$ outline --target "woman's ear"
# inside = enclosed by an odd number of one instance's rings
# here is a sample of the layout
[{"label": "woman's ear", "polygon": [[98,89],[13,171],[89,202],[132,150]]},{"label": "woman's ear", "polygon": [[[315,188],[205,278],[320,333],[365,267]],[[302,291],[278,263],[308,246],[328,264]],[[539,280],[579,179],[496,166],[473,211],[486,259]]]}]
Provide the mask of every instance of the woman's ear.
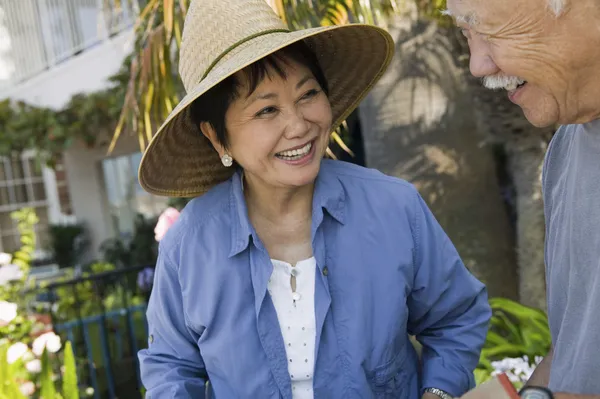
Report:
[{"label": "woman's ear", "polygon": [[200,123],[200,128],[203,134],[211,143],[221,158],[225,154],[225,150],[217,138],[216,132],[212,125],[208,122],[205,121]]}]

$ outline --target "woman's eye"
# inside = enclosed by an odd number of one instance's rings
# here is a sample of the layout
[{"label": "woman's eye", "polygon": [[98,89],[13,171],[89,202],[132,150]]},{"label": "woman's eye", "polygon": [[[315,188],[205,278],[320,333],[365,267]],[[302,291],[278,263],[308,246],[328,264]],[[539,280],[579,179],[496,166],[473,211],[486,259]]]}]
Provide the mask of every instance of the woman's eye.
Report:
[{"label": "woman's eye", "polygon": [[319,93],[319,91],[315,89],[311,89],[313,90],[310,90],[306,93],[303,95],[301,99],[306,99],[311,98],[315,96]]},{"label": "woman's eye", "polygon": [[264,116],[272,114],[276,112],[278,110],[274,107],[265,107],[256,114],[256,116]]}]

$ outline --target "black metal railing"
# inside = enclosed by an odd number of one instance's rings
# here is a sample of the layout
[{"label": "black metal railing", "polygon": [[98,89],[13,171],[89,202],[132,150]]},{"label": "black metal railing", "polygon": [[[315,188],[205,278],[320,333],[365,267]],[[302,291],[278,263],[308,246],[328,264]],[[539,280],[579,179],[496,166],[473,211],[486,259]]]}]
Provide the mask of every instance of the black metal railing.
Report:
[{"label": "black metal railing", "polygon": [[114,398],[142,398],[142,392],[137,355],[138,350],[146,346],[148,330],[145,314],[148,293],[141,291],[137,284],[138,274],[149,266],[140,266],[119,269],[53,283],[35,288],[35,307],[48,313],[54,329],[65,340],[71,341],[76,359],[80,386],[93,388],[93,399]]}]

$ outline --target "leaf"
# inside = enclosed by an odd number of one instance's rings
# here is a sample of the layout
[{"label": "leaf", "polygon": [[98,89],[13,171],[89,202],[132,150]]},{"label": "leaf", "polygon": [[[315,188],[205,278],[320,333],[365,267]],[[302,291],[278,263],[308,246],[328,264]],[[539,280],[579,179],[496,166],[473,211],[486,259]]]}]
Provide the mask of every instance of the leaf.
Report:
[{"label": "leaf", "polygon": [[53,379],[52,381],[52,370],[49,359],[47,349],[44,349],[41,359],[42,367],[40,377],[41,388],[40,399],[55,399],[56,392]]},{"label": "leaf", "polygon": [[79,399],[79,394],[77,382],[77,377],[75,360],[72,348],[71,342],[67,341],[65,345],[64,352],[64,364],[65,370],[63,375],[62,384],[64,399]]},{"label": "leaf", "polygon": [[508,340],[497,333],[493,331],[489,331],[486,338],[486,345],[490,345],[494,346],[498,345],[502,345],[510,343]]},{"label": "leaf", "polygon": [[491,378],[491,374],[488,370],[480,369],[475,369],[474,371],[474,375],[476,383],[476,385],[478,385],[489,380]]},{"label": "leaf", "polygon": [[353,157],[355,156],[355,155],[351,149],[344,143],[342,139],[337,132],[333,132],[332,131],[331,136],[338,145],[346,152]]},{"label": "leaf", "polygon": [[187,13],[188,5],[190,0],[179,0],[179,4],[180,10],[182,14],[183,18],[185,18]]},{"label": "leaf", "polygon": [[152,102],[154,91],[154,82],[150,82],[149,85],[148,90],[146,94],[145,103],[146,106],[144,112],[144,125],[146,132],[146,138],[149,142],[151,140],[153,135],[151,122],[150,118],[150,114]]},{"label": "leaf", "polygon": [[481,353],[485,358],[490,359],[497,359],[509,357],[519,357],[528,350],[522,345],[510,344],[504,344],[489,348],[484,348]]},{"label": "leaf", "polygon": [[165,33],[166,37],[165,38],[166,42],[170,42],[172,37],[173,32],[174,20],[174,0],[163,0],[163,15],[164,19]]}]

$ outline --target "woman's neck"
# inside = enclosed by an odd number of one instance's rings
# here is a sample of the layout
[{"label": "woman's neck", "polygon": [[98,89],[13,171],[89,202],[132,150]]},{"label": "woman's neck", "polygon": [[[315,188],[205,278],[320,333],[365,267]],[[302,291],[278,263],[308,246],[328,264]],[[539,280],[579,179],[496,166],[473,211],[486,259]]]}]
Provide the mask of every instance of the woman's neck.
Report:
[{"label": "woman's neck", "polygon": [[263,182],[258,182],[245,177],[244,192],[246,200],[249,218],[253,226],[264,245],[271,258],[282,260],[292,264],[312,256],[311,235],[313,184],[295,188],[275,188],[266,186]]},{"label": "woman's neck", "polygon": [[263,182],[244,176],[243,180],[244,194],[247,204],[249,216],[252,220],[252,215],[257,216],[270,222],[275,224],[296,219],[304,220],[309,219],[312,213],[312,201],[314,184],[298,187],[283,187],[279,188],[273,187],[269,187]]}]

